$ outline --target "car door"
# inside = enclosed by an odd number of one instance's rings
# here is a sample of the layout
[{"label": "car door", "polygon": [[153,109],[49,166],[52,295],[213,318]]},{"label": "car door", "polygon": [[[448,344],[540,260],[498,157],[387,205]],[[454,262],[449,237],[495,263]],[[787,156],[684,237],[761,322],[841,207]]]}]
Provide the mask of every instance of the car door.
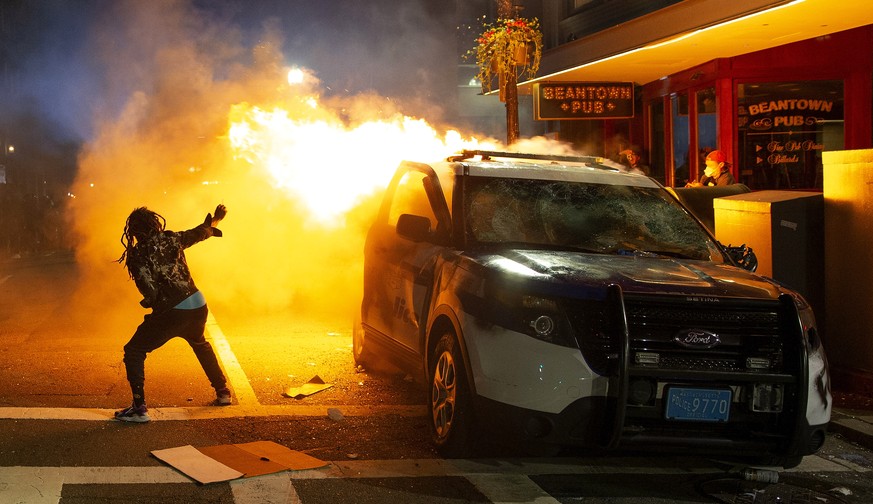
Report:
[{"label": "car door", "polygon": [[[436,174],[429,165],[408,162],[401,165],[388,187],[383,204],[368,237],[366,245],[364,299],[361,316],[364,324],[390,338],[411,354],[418,354],[420,337],[426,321],[426,313],[433,283],[433,268],[437,257],[448,242],[450,220],[446,201]],[[427,218],[427,229],[418,236],[400,235],[397,225],[403,215],[413,215],[420,224]]]}]

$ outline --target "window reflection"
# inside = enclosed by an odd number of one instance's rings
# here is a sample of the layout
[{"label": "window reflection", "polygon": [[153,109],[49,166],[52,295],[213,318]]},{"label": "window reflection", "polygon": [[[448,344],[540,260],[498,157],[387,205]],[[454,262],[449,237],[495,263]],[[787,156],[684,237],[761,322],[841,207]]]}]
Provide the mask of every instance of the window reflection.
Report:
[{"label": "window reflection", "polygon": [[738,123],[739,181],[754,189],[795,189],[822,190],[822,152],[826,150],[840,150],[844,148],[843,81],[797,81],[793,82],[750,83],[738,85]]},{"label": "window reflection", "polygon": [[698,154],[696,168],[699,175],[704,169],[704,161],[709,152],[717,148],[717,121],[716,96],[714,87],[710,87],[699,90],[696,94],[697,104],[697,145],[696,150]]},{"label": "window reflection", "polygon": [[673,154],[672,165],[675,171],[675,185],[680,187],[684,185],[688,178],[695,178],[693,173],[689,173],[689,146],[690,144],[688,106],[688,95],[686,91],[671,97],[672,121],[672,132]]}]

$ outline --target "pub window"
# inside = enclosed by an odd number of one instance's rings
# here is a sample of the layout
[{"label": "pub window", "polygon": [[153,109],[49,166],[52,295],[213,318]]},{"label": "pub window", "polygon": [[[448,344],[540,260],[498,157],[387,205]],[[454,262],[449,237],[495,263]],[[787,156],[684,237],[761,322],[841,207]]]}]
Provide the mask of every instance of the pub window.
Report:
[{"label": "pub window", "polygon": [[737,89],[738,117],[738,161],[739,181],[756,190],[780,189],[822,190],[822,151],[844,149],[844,106],[842,81],[822,80],[739,84]]},{"label": "pub window", "polygon": [[697,108],[697,142],[696,151],[698,154],[696,166],[696,174],[701,174],[705,165],[705,157],[712,150],[717,149],[717,136],[716,95],[714,87],[707,87],[696,92]]},{"label": "pub window", "polygon": [[665,108],[663,99],[659,97],[649,103],[649,124],[650,146],[649,159],[650,173],[662,182],[666,172],[665,165],[665,148],[666,144],[665,133]]}]

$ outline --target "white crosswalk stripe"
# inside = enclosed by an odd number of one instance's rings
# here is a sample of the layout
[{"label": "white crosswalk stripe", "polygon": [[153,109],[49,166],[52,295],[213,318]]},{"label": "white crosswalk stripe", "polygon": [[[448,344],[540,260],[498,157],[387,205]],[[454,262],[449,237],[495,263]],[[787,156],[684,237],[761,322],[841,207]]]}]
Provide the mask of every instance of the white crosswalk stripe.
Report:
[{"label": "white crosswalk stripe", "polygon": [[559,502],[543,490],[525,475],[508,475],[476,474],[465,477],[474,484],[479,491],[495,504],[514,503],[522,502],[540,504],[559,504]]},{"label": "white crosswalk stripe", "polygon": [[[714,467],[694,469],[671,467],[654,467],[643,464],[634,464],[625,459],[620,460],[604,458],[593,464],[573,459],[514,460],[417,459],[361,461],[337,461],[318,469],[282,472],[263,476],[233,480],[230,484],[236,504],[287,504],[300,502],[293,485],[294,480],[345,478],[363,478],[465,477],[484,495],[494,503],[522,503],[551,504],[558,502],[533,482],[528,476],[545,475],[602,474],[716,474],[723,471]],[[169,467],[0,467],[0,503],[58,504],[64,484],[196,484],[184,475]],[[870,472],[847,461],[828,460],[817,456],[810,456],[790,472]]]}]

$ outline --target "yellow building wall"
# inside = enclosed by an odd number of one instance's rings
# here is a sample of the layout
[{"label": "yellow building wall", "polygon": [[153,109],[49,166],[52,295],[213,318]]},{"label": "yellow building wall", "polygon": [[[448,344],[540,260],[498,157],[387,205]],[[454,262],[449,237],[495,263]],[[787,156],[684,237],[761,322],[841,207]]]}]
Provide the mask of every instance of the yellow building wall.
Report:
[{"label": "yellow building wall", "polygon": [[825,241],[826,350],[832,367],[840,374],[859,379],[869,388],[873,374],[873,150],[823,152],[823,178]]}]

